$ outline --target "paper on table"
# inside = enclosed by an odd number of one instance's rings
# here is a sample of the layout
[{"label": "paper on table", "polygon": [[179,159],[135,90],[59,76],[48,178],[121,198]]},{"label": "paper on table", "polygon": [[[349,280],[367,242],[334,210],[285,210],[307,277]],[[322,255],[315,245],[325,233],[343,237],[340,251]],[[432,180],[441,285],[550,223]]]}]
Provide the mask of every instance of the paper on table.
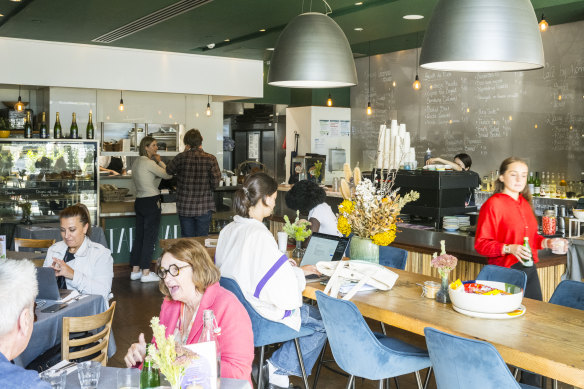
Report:
[{"label": "paper on table", "polygon": [[77,290],[73,290],[71,293],[64,298],[60,300],[57,300],[56,303],[66,303],[78,297],[80,294]]},{"label": "paper on table", "polygon": [[[356,283],[349,282],[344,284],[339,288],[339,292],[343,294],[345,294],[349,292],[357,283]],[[376,288],[375,287],[365,283],[359,291],[360,292],[372,290],[376,290]]]},{"label": "paper on table", "polygon": [[74,362],[70,362],[67,360],[63,360],[51,367],[50,370],[60,370],[64,368],[67,374],[68,375],[73,372],[77,370],[77,364]]}]

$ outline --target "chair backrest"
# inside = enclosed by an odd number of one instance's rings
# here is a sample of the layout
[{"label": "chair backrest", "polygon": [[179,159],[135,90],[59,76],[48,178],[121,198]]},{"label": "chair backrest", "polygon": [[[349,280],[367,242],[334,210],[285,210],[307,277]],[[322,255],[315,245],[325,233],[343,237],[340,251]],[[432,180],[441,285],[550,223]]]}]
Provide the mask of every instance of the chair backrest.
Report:
[{"label": "chair backrest", "polygon": [[548,303],[559,305],[581,310],[584,310],[584,283],[573,280],[564,280],[558,285]]},{"label": "chair backrest", "polygon": [[408,254],[406,250],[390,246],[379,246],[379,264],[385,266],[394,268],[402,270],[405,270]]},{"label": "chair backrest", "polygon": [[30,248],[47,249],[55,243],[55,239],[32,239],[18,238],[14,238],[14,242],[15,250],[18,252],[20,248]]},{"label": "chair backrest", "polygon": [[482,389],[520,388],[504,361],[494,346],[486,342],[464,338],[442,332],[427,326],[424,331],[430,358],[434,369],[437,389],[464,389],[478,386]]},{"label": "chair backrest", "polygon": [[525,272],[518,270],[510,268],[493,265],[486,265],[480,271],[476,278],[477,280],[494,281],[502,282],[519,286],[524,290],[525,290],[527,280],[527,276]]},{"label": "chair backrest", "polygon": [[[93,360],[99,362],[105,367],[107,363],[107,353],[111,328],[115,310],[116,303],[114,300],[108,310],[96,315],[81,317],[63,317],[61,353],[63,360],[73,360],[99,353]],[[70,339],[70,334],[73,333],[85,332],[99,329],[103,327],[100,331],[87,336]],[[86,346],[92,345],[79,351],[71,351],[72,347]]]}]

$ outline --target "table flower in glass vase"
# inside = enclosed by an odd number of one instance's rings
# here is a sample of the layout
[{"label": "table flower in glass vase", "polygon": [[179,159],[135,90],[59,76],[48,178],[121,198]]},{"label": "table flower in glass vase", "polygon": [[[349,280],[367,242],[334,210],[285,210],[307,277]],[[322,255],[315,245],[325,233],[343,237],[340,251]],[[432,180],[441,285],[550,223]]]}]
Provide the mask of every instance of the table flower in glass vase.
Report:
[{"label": "table flower in glass vase", "polygon": [[165,335],[166,328],[162,323],[161,325],[158,317],[153,317],[151,320],[151,326],[156,343],[156,345],[152,344],[148,345],[148,355],[154,363],[155,365],[166,378],[171,385],[171,389],[180,389],[181,378],[184,373],[185,367],[181,360],[177,360],[176,342],[173,335],[169,335],[168,339]]},{"label": "table flower in glass vase", "polygon": [[296,241],[296,247],[293,252],[292,256],[299,259],[303,257],[305,251],[302,247],[302,242],[311,235],[312,231],[308,227],[312,224],[304,219],[299,219],[299,209],[296,212],[296,217],[295,221],[291,224],[287,215],[284,215],[285,223],[283,227],[283,231],[285,232]]},{"label": "table flower in glass vase", "polygon": [[441,289],[437,292],[436,296],[436,300],[443,303],[449,303],[450,299],[448,289],[448,277],[450,272],[456,267],[457,263],[457,258],[451,255],[446,254],[445,245],[445,240],[440,240],[441,248],[441,253],[438,257],[437,253],[434,253],[431,263],[431,266],[437,269],[439,274],[441,278]]}]

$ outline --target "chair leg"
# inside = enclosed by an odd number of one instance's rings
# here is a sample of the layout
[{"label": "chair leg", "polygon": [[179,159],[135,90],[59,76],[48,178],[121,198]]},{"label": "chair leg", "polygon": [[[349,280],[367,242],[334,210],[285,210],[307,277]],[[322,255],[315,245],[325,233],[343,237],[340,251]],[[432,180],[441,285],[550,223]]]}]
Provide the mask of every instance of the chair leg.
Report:
[{"label": "chair leg", "polygon": [[351,385],[354,383],[354,377],[352,374],[349,378],[349,379],[346,389],[350,389],[354,386]]},{"label": "chair leg", "polygon": [[398,377],[394,377],[394,381],[396,386],[396,389],[399,389],[399,386]]},{"label": "chair leg", "polygon": [[263,375],[263,367],[265,355],[264,356],[265,346],[261,346],[260,349],[260,357],[258,373],[258,377],[257,388],[259,389],[263,389],[263,380],[264,382]]},{"label": "chair leg", "polygon": [[386,329],[384,323],[382,322],[380,322],[381,328],[383,335],[387,335],[386,333]]},{"label": "chair leg", "polygon": [[518,376],[519,370],[519,368],[515,367],[515,369],[513,375],[515,379],[516,381]]},{"label": "chair leg", "polygon": [[308,378],[306,373],[303,359],[299,342],[298,338],[295,338],[294,340],[298,356],[300,366],[303,377],[304,385],[305,389],[309,389]]},{"label": "chair leg", "polygon": [[552,389],[558,389],[558,381],[555,379],[553,379],[552,382]]},{"label": "chair leg", "polygon": [[320,372],[322,366],[325,353],[327,345],[328,345],[328,340],[327,338],[324,345],[317,363],[314,380],[313,383],[313,388],[315,389],[317,386],[317,384]]},{"label": "chair leg", "polygon": [[420,372],[418,371],[416,371],[415,374],[418,387],[418,389],[423,389],[422,381],[420,376]]},{"label": "chair leg", "polygon": [[424,389],[427,389],[429,382],[431,376],[433,372],[432,366],[430,366],[425,379],[424,385]]},{"label": "chair leg", "polygon": [[380,381],[379,379],[379,389],[384,389],[384,383],[385,379],[381,379]]}]

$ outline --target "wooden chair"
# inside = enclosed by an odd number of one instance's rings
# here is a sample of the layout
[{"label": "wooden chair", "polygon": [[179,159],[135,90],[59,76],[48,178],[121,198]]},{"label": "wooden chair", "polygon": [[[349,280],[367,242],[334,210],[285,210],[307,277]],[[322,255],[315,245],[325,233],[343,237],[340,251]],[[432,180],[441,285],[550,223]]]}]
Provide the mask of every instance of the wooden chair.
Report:
[{"label": "wooden chair", "polygon": [[[73,360],[98,353],[100,354],[91,360],[100,362],[105,367],[107,363],[107,352],[116,303],[115,300],[107,311],[92,316],[78,317],[63,317],[61,354],[63,360]],[[70,334],[95,330],[104,327],[101,331],[85,337],[70,339]],[[79,351],[71,351],[70,348],[77,346],[86,346],[97,341],[97,344]]]},{"label": "wooden chair", "polygon": [[32,239],[18,238],[14,238],[15,251],[19,253],[21,247],[26,248],[47,249],[55,243],[55,239]]}]

